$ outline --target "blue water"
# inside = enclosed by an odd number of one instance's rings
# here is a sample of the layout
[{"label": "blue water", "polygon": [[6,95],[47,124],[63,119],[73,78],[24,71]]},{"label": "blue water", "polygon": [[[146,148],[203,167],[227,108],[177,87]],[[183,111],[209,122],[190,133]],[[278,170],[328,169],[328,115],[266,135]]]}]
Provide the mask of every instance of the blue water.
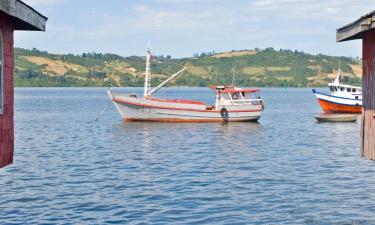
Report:
[{"label": "blue water", "polygon": [[[263,89],[261,96],[265,99],[266,108],[259,123],[197,124],[124,123],[109,101],[103,88],[20,88],[15,90],[15,153],[14,164],[0,170],[0,224],[14,223],[29,224],[39,223],[88,224],[243,224],[340,224],[344,223],[375,224],[375,163],[361,158],[359,152],[359,123],[316,123],[313,117],[320,109],[310,89]],[[167,91],[166,96],[182,97],[212,102],[213,95],[210,90],[199,88],[174,88]],[[98,121],[93,121],[107,105],[107,109]],[[119,89],[119,91],[141,92],[141,89]]]}]

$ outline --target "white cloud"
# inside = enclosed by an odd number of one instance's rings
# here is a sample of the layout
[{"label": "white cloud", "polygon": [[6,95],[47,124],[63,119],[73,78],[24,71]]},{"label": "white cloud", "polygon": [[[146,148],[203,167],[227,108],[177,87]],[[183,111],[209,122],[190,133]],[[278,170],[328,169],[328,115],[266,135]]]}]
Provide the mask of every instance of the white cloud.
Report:
[{"label": "white cloud", "polygon": [[[97,2],[87,9],[85,14],[76,15],[67,13],[70,23],[64,18],[57,18],[55,14],[58,9],[53,4],[62,3],[66,10],[70,8],[61,0],[30,0],[30,5],[51,5],[47,32],[41,35],[45,41],[55,42],[52,46],[60,47],[60,43],[64,43],[74,51],[79,51],[83,46],[87,46],[87,51],[98,51],[98,48],[109,49],[125,49],[137,42],[143,46],[147,40],[158,40],[162,49],[169,51],[174,55],[191,55],[196,51],[217,50],[229,50],[241,48],[264,47],[286,48],[317,52],[337,51],[335,40],[335,29],[357,18],[375,7],[373,0],[263,0],[245,1],[205,0],[156,0],[131,3],[124,1],[117,1],[117,8],[109,10],[105,7],[101,8],[96,6],[103,4]],[[26,34],[22,36],[22,40],[26,41]],[[41,40],[33,40],[35,44]],[[37,36],[31,35],[29,39]]]},{"label": "white cloud", "polygon": [[340,10],[339,8],[333,7],[329,7],[325,9],[326,12],[331,15],[335,15],[339,14]]}]

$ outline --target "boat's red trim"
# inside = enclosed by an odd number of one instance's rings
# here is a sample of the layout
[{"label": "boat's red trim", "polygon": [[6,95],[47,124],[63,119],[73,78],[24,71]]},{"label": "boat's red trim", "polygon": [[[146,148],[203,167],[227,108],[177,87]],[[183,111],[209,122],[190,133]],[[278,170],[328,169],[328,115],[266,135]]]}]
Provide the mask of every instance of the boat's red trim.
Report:
[{"label": "boat's red trim", "polygon": [[[260,89],[235,89],[235,86],[209,86],[209,88],[216,92],[221,93],[236,93],[241,92],[248,93],[252,93],[260,91]],[[216,89],[219,88],[221,89]]]},{"label": "boat's red trim", "polygon": [[210,90],[211,89],[217,90],[215,89],[219,87],[220,88],[228,88],[226,89],[230,88],[228,89],[232,88],[232,89],[236,86],[230,85],[224,85],[222,86],[209,86]]},{"label": "boat's red trim", "polygon": [[127,118],[123,120],[127,122],[160,122],[179,123],[203,123],[216,122],[214,123],[220,122],[224,122],[223,119],[185,119],[165,118],[156,118],[152,119],[148,118],[149,119],[137,118]]},{"label": "boat's red trim", "polygon": [[[158,122],[177,123],[213,123],[224,122],[223,119],[185,119],[165,118],[156,118],[152,119],[148,118],[149,119],[139,118],[127,118],[123,120],[127,122]],[[229,122],[247,122],[256,121],[259,119],[244,119],[240,120],[229,120]]]},{"label": "boat's red trim", "polygon": [[[216,113],[220,113],[220,111],[218,110],[203,110],[187,108],[165,107],[167,106],[157,106],[149,104],[136,103],[127,101],[125,100],[114,98],[113,97],[113,101],[126,104],[134,105],[142,107],[155,108],[162,109],[179,110],[188,111],[205,112]],[[258,110],[229,110],[227,111],[231,113],[242,112],[256,112],[263,111],[260,109]]]},{"label": "boat's red trim", "polygon": [[362,107],[360,106],[355,106],[345,105],[337,103],[335,103],[323,100],[318,98],[318,101],[324,112],[329,113],[361,113],[362,111]]},{"label": "boat's red trim", "polygon": [[251,93],[257,92],[260,90],[258,89],[227,89],[225,90],[218,90],[219,93],[240,93],[238,92]]},{"label": "boat's red trim", "polygon": [[148,98],[146,99],[160,102],[168,102],[175,103],[188,104],[205,105],[205,103],[204,102],[189,100],[174,100],[166,99],[162,99],[151,97],[152,98]]}]

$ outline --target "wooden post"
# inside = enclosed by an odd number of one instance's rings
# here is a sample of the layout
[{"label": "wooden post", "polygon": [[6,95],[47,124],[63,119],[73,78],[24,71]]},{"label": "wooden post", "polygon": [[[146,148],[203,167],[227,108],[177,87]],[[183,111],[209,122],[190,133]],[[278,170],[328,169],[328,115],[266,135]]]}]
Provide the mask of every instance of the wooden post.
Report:
[{"label": "wooden post", "polygon": [[0,91],[2,92],[2,111],[0,114],[0,168],[13,162],[13,147],[14,143],[13,141],[14,137],[13,114],[13,73],[14,69],[13,46],[13,26],[11,21],[9,17],[5,16],[4,14],[0,14],[0,32],[2,43],[0,47],[2,47],[2,69],[2,78],[2,91],[0,87]]},{"label": "wooden post", "polygon": [[336,39],[339,42],[358,39],[362,39],[363,44],[362,47],[362,65],[363,63],[362,82],[363,96],[362,101],[363,109],[362,107],[361,130],[361,155],[367,159],[375,160],[375,10],[374,10],[351,23],[338,29],[337,28]]},{"label": "wooden post", "polygon": [[10,164],[13,162],[14,143],[14,121],[13,117],[14,113],[14,50],[13,44],[14,40],[14,30],[27,30],[44,31],[47,18],[20,0],[0,0],[0,50],[1,58],[0,71],[1,69],[0,78],[0,128],[0,168]]},{"label": "wooden post", "polygon": [[363,75],[362,77],[363,93],[362,128],[361,136],[362,144],[362,151],[361,149],[362,156],[368,159],[375,160],[375,75],[374,71],[375,67],[375,29],[371,29],[363,34]]}]

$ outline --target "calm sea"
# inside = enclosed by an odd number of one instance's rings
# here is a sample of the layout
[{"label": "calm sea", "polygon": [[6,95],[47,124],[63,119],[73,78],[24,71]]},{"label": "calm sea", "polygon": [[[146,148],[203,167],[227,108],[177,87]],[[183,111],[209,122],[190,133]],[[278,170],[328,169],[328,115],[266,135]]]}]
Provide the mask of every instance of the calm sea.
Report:
[{"label": "calm sea", "polygon": [[[375,162],[362,159],[359,154],[359,123],[316,123],[313,117],[320,109],[310,89],[263,89],[261,95],[265,99],[266,108],[259,123],[197,124],[124,123],[102,88],[18,88],[15,92],[15,153],[14,164],[0,170],[0,224],[16,223],[27,224],[40,223],[79,224],[225,224],[325,224],[336,223],[375,224]],[[170,88],[164,95],[213,102],[213,95],[210,90],[202,88]],[[142,89],[118,89],[118,90],[142,93]],[[95,122],[96,117],[106,108],[105,112]]]}]

